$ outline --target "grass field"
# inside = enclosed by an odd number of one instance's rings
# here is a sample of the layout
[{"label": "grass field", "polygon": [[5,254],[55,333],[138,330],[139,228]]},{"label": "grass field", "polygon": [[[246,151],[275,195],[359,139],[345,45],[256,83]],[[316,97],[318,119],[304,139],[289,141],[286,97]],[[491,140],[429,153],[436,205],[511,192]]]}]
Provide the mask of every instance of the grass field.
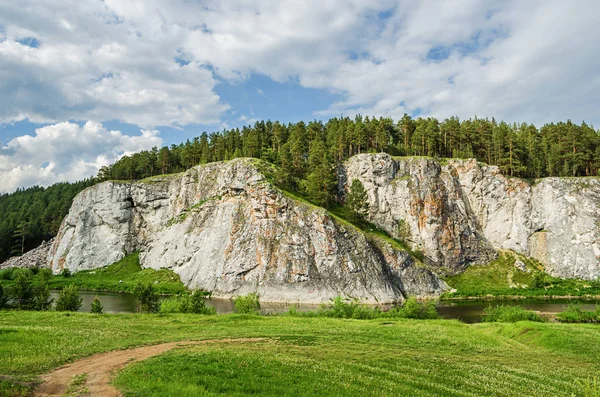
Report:
[{"label": "grass field", "polygon": [[[562,279],[554,277],[542,272],[543,266],[539,263],[532,259],[509,252],[501,252],[499,258],[486,265],[477,265],[469,266],[462,274],[444,278],[448,285],[457,291],[443,294],[442,299],[481,297],[491,296],[496,297],[529,297],[533,298],[548,297],[587,297],[597,298],[600,294],[600,280],[590,281],[571,279]],[[515,268],[514,264],[517,259],[523,260],[529,272],[524,272]]]},{"label": "grass field", "polygon": [[75,313],[0,311],[0,320],[0,395],[8,395],[10,381],[31,382],[40,374],[68,362],[100,352],[168,341],[234,338],[266,338],[261,341],[238,343],[214,343],[172,351],[128,367],[115,378],[114,384],[128,396],[257,395],[317,395],[514,396],[584,396],[578,381],[588,382],[600,373],[600,327],[592,325],[521,322],[513,324],[490,323],[470,325],[448,320],[347,320],[324,318],[299,318],[287,316],[225,315],[213,316],[187,315],[96,315]]}]

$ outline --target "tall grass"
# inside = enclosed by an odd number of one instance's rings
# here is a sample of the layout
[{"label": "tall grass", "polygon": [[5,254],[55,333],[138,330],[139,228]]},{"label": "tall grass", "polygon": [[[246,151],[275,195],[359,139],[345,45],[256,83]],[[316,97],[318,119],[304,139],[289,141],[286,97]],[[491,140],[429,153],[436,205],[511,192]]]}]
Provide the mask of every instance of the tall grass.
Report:
[{"label": "tall grass", "polygon": [[519,306],[514,306],[498,305],[496,306],[489,306],[484,309],[484,314],[482,317],[482,322],[499,322],[512,323],[520,321],[525,321],[544,322],[548,320],[535,312],[530,310],[527,310]]},{"label": "tall grass", "polygon": [[403,305],[394,307],[387,311],[383,311],[379,308],[360,304],[357,299],[347,298],[337,296],[331,300],[330,304],[322,304],[318,310],[306,312],[299,312],[293,305],[285,315],[304,317],[324,317],[335,318],[358,319],[395,318],[426,319],[437,319],[441,318],[435,307],[434,301],[421,302],[413,297],[406,300]]},{"label": "tall grass", "polygon": [[600,323],[600,306],[596,306],[596,311],[589,311],[583,310],[581,305],[573,304],[568,306],[566,310],[557,314],[556,319],[561,322],[570,323]]}]

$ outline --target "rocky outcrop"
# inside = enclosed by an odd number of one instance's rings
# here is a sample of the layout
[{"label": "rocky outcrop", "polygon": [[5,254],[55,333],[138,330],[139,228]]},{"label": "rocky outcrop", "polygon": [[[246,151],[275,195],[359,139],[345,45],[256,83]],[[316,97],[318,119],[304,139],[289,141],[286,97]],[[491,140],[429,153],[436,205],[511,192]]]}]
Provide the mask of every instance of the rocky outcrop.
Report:
[{"label": "rocky outcrop", "polygon": [[536,180],[532,184],[517,178],[508,178],[502,175],[497,167],[484,165],[473,160],[451,160],[439,162],[429,158],[393,158],[386,154],[366,154],[353,157],[345,164],[340,181],[340,190],[346,192],[353,178],[359,179],[367,190],[371,207],[370,220],[396,237],[405,240],[414,250],[421,250],[430,264],[436,266],[443,272],[458,273],[468,265],[486,263],[495,256],[495,249],[511,250],[534,258],[541,262],[549,273],[558,277],[592,279],[600,278],[600,180],[596,178],[547,178]]},{"label": "rocky outcrop", "polygon": [[13,257],[0,264],[0,270],[3,269],[13,267],[23,268],[44,267],[48,266],[48,252],[54,240],[53,239],[47,242],[44,241],[41,245],[34,249],[27,252],[21,256]]},{"label": "rocky outcrop", "polygon": [[176,272],[187,286],[212,291],[215,296],[228,297],[257,291],[265,301],[324,302],[337,295],[352,296],[369,303],[400,301],[409,295],[427,297],[439,295],[447,287],[435,274],[391,241],[365,234],[351,225],[334,219],[326,210],[291,199],[269,183],[254,160],[239,159],[192,168],[184,174],[153,178],[135,183],[106,182],[87,189],[76,197],[49,254],[49,264],[56,273],[67,267],[72,271],[106,266],[139,249],[141,266],[148,268],[169,268]]}]

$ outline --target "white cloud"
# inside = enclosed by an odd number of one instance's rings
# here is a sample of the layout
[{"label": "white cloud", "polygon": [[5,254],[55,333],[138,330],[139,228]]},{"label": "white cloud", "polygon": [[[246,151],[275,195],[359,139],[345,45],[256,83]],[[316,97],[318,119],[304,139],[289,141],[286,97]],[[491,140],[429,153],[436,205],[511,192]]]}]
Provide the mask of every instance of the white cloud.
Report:
[{"label": "white cloud", "polygon": [[124,155],[162,145],[163,141],[157,130],[141,130],[141,134],[136,136],[125,135],[118,131],[109,131],[100,123],[88,121],[82,126],[68,121],[36,129],[35,135],[25,135],[10,140],[6,146],[0,148],[0,193],[10,192],[20,187],[36,185],[47,186],[60,181],[73,181],[96,175],[101,167],[112,163]]},{"label": "white cloud", "polygon": [[[251,1],[117,0],[16,0],[0,3],[0,26],[4,27],[0,50],[0,120],[6,122],[27,118],[44,123],[71,119],[118,120],[150,128],[162,125],[182,126],[193,123],[220,125],[226,106],[214,91],[219,81],[240,81],[257,72],[278,81],[295,81],[306,87],[326,89],[340,94],[343,99],[318,113],[324,116],[358,112],[399,117],[405,111],[427,115],[468,117],[478,115],[537,122],[570,118],[599,122],[600,80],[597,76],[600,58],[596,43],[600,40],[600,29],[595,28],[600,2],[589,0],[566,2],[559,0],[504,1],[480,0],[335,0],[324,2],[320,0]],[[35,37],[41,45],[34,49],[17,41],[25,37]],[[449,56],[433,61],[426,56],[433,48]]]}]

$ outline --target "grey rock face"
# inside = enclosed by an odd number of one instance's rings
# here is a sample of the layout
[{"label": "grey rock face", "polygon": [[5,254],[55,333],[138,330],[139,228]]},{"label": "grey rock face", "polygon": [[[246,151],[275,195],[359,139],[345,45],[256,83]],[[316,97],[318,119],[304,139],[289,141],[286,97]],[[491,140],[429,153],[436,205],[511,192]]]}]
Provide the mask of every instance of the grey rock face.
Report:
[{"label": "grey rock face", "polygon": [[169,268],[176,272],[187,286],[212,291],[215,296],[228,297],[257,291],[265,301],[324,302],[337,295],[351,296],[370,303],[400,301],[410,294],[425,297],[437,296],[448,287],[437,276],[402,250],[377,237],[368,238],[353,226],[335,221],[325,210],[298,202],[284,195],[267,182],[252,160],[239,159],[223,163],[214,163],[193,168],[183,174],[156,178],[134,183],[107,182],[88,189],[76,197],[49,254],[49,262],[55,273],[65,268],[75,271],[108,265],[139,249],[141,266],[148,268]]},{"label": "grey rock face", "polygon": [[54,240],[54,239],[47,242],[44,242],[36,248],[27,252],[23,255],[10,258],[4,262],[0,264],[0,270],[3,269],[13,267],[25,268],[42,267],[46,267],[48,263],[48,252]]},{"label": "grey rock face", "polygon": [[371,209],[370,220],[394,236],[405,240],[414,249],[422,250],[430,263],[439,267],[441,271],[459,272],[471,263],[486,263],[496,255],[494,249],[510,250],[538,259],[550,274],[561,277],[591,279],[600,278],[600,180],[596,178],[546,178],[535,181],[532,185],[518,178],[507,178],[500,173],[497,167],[484,165],[472,160],[451,160],[441,163],[425,158],[393,158],[386,154],[367,154],[356,156],[348,160],[342,172],[340,189],[345,190],[354,178],[361,180],[368,192]]}]

